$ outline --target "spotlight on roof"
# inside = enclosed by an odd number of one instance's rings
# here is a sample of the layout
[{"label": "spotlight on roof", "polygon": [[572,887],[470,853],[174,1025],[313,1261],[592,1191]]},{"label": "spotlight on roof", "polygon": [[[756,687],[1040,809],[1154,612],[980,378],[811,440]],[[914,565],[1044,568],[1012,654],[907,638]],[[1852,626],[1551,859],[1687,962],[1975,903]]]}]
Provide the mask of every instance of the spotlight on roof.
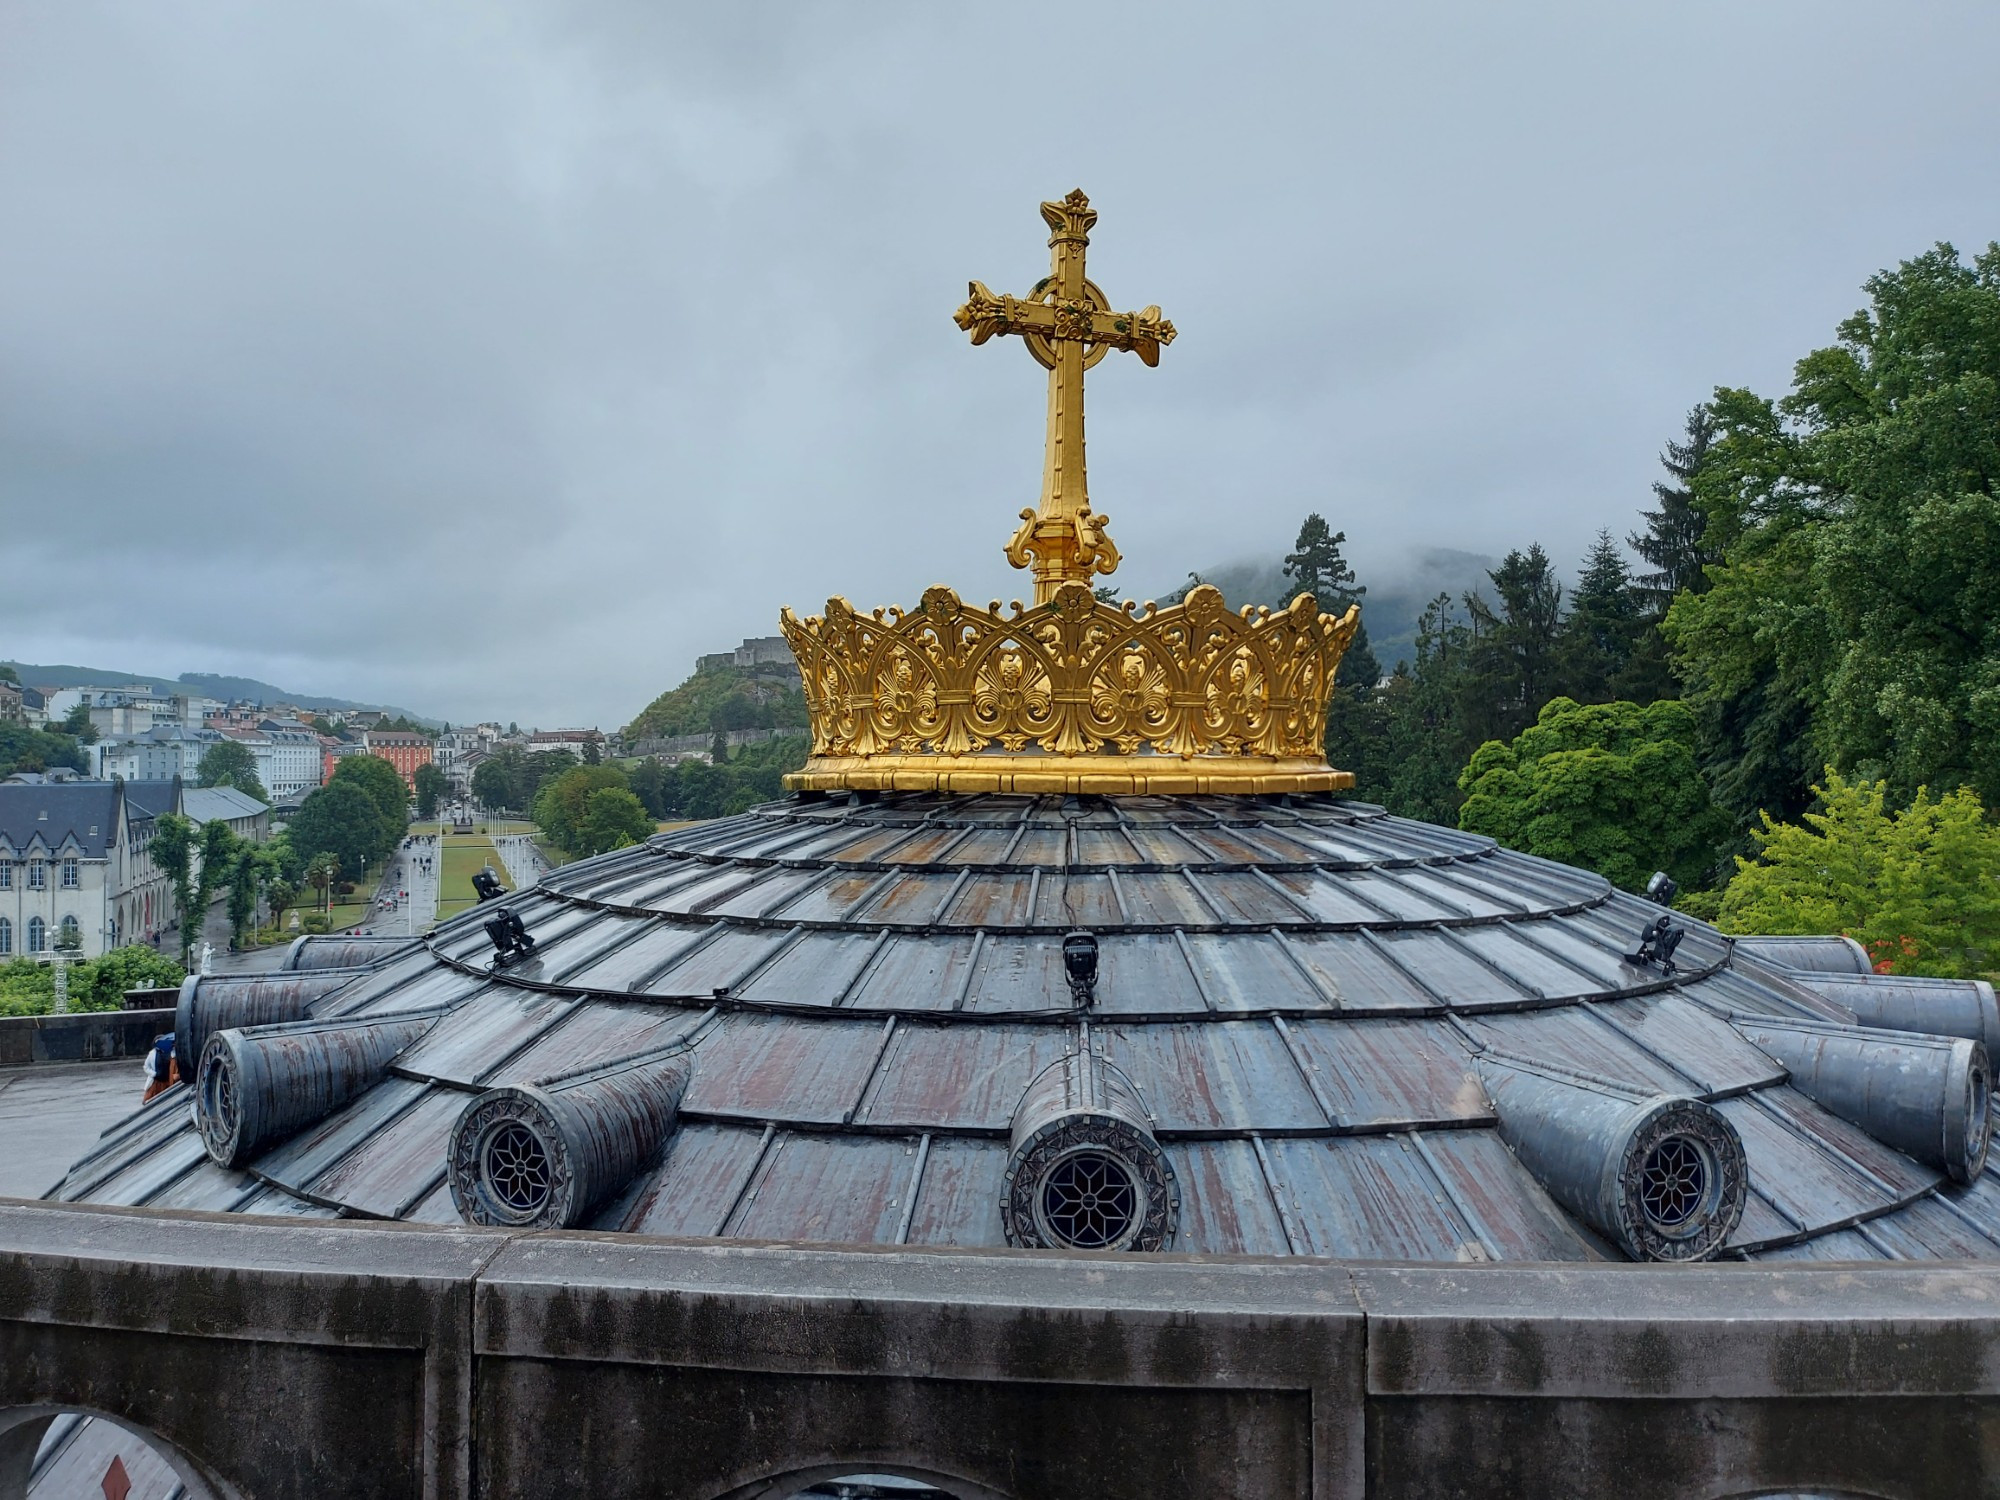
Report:
[{"label": "spotlight on roof", "polygon": [[1677,892],[1677,883],[1664,871],[1653,873],[1646,886],[1645,894],[1649,899],[1662,906],[1670,906]]},{"label": "spotlight on roof", "polygon": [[1684,930],[1676,925],[1669,914],[1664,914],[1642,930],[1640,946],[1636,952],[1625,955],[1627,961],[1637,965],[1656,964],[1664,975],[1673,976],[1677,971],[1673,955],[1684,935]]},{"label": "spotlight on roof", "polygon": [[503,894],[504,889],[497,874],[489,865],[475,872],[470,879],[480,901],[496,899]]},{"label": "spotlight on roof", "polygon": [[495,948],[494,968],[505,968],[530,956],[535,952],[535,942],[516,913],[508,908],[501,908],[495,917],[485,922],[484,927]]},{"label": "spotlight on roof", "polygon": [[1094,1001],[1099,964],[1099,947],[1095,936],[1087,930],[1076,930],[1067,934],[1063,941],[1063,963],[1073,1003],[1080,1008],[1090,1006]]}]

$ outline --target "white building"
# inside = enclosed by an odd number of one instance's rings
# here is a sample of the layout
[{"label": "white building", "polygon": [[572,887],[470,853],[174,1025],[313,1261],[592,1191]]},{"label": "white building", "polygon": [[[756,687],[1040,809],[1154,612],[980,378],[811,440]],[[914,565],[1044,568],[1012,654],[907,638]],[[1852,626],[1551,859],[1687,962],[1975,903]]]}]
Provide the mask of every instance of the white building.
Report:
[{"label": "white building", "polygon": [[201,759],[211,747],[226,737],[212,729],[170,724],[158,725],[142,734],[125,738],[101,739],[90,747],[93,774],[102,779],[121,778],[128,781],[170,780],[177,775],[191,785],[196,779]]},{"label": "white building", "polygon": [[254,729],[225,728],[215,732],[246,746],[255,757],[257,778],[274,799],[284,799],[321,786],[322,748],[319,735],[304,726],[277,727],[281,721],[264,721],[271,726]]},{"label": "white building", "polygon": [[156,817],[181,808],[179,783],[16,780],[0,783],[0,959],[49,957],[64,932],[74,933],[81,958],[95,957],[122,943],[144,941],[173,921],[171,883],[151,863],[150,845]]}]

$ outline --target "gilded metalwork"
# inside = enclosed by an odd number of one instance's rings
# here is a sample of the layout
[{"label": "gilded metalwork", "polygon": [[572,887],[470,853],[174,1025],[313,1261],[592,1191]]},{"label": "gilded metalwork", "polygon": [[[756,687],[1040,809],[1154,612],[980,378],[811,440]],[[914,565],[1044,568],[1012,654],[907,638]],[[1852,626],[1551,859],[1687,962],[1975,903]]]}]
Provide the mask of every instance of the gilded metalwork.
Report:
[{"label": "gilded metalwork", "polygon": [[1228,611],[1218,590],[1200,585],[1177,606],[1113,605],[1095,599],[1090,581],[1117,568],[1120,553],[1088,500],[1084,457],[1083,376],[1112,349],[1134,352],[1151,367],[1176,333],[1157,306],[1121,314],[1085,274],[1085,251],[1097,215],[1080,190],[1040,208],[1051,231],[1052,269],[1025,299],[995,294],[975,280],[954,319],[975,344],[1016,334],[1050,375],[1044,487],[1039,508],[1025,510],[1005,555],[1035,575],[1034,606],[969,606],[947,587],[931,588],[914,614],[895,607],[863,615],[842,598],[830,599],[824,616],[783,615],[783,628],[801,668],[813,729],[813,759],[785,782],[790,790],[934,790],[959,792],[1238,793],[1321,792],[1352,786],[1353,777],[1328,767],[1323,751],[1326,711],[1336,667],[1358,625],[1358,608],[1331,619],[1305,594],[1283,608]]},{"label": "gilded metalwork", "polygon": [[1049,374],[1048,417],[1044,477],[1039,507],[1021,511],[1021,524],[1004,550],[1014,567],[1034,569],[1036,604],[1050,604],[1061,585],[1112,573],[1121,557],[1105,529],[1108,517],[1091,510],[1087,489],[1084,428],[1083,374],[1113,349],[1137,353],[1147,366],[1157,366],[1160,349],[1174,340],[1175,329],[1155,304],[1139,312],[1114,312],[1104,294],[1084,273],[1088,235],[1098,216],[1080,189],[1058,202],[1042,202],[1040,210],[1051,231],[1052,271],[1023,299],[995,294],[978,281],[969,282],[968,299],[953,319],[977,346],[997,335],[1017,335]]},{"label": "gilded metalwork", "polygon": [[1045,605],[972,607],[944,586],[930,588],[914,614],[892,607],[864,615],[835,597],[823,617],[782,614],[782,627],[800,665],[813,727],[813,760],[787,783],[796,790],[855,789],[1146,792],[1330,790],[1353,784],[1351,776],[1327,767],[1322,753],[1326,707],[1336,668],[1359,624],[1358,607],[1331,618],[1305,593],[1283,609],[1228,610],[1218,589],[1199,585],[1178,606],[1117,606],[1095,599],[1085,583],[1069,582]]}]

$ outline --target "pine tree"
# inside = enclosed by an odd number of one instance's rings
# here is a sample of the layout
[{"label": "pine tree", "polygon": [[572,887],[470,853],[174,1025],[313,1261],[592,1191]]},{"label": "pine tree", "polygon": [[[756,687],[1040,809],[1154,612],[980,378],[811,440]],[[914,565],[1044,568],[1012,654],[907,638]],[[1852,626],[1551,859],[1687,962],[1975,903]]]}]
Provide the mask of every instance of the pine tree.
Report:
[{"label": "pine tree", "polygon": [[1621,687],[1626,669],[1632,659],[1642,625],[1628,565],[1609,531],[1601,528],[1586,558],[1572,594],[1571,613],[1563,628],[1562,692],[1582,703],[1602,703],[1622,696]]},{"label": "pine tree", "polygon": [[[1359,584],[1341,549],[1346,540],[1345,532],[1332,532],[1324,518],[1316,512],[1305,517],[1291,553],[1284,560],[1283,571],[1299,591],[1313,594],[1323,612],[1338,615],[1365,598],[1366,587]],[[1372,692],[1381,675],[1380,664],[1369,644],[1364,619],[1342,660],[1336,675],[1337,687],[1359,698]]]},{"label": "pine tree", "polygon": [[1472,637],[1464,717],[1476,732],[1474,743],[1512,737],[1534,720],[1542,705],[1554,695],[1560,657],[1563,588],[1544,549],[1537,542],[1524,552],[1515,549],[1488,575],[1497,593],[1497,607],[1475,591],[1465,596]]},{"label": "pine tree", "polygon": [[1703,545],[1707,522],[1704,512],[1696,506],[1691,486],[1716,440],[1718,429],[1711,409],[1705,404],[1689,412],[1682,441],[1668,441],[1660,460],[1675,482],[1655,482],[1652,487],[1660,508],[1641,512],[1647,527],[1628,536],[1628,542],[1655,570],[1638,575],[1635,582],[1647,604],[1649,619],[1662,619],[1674,596],[1683,590],[1698,593],[1708,588],[1706,568],[1720,556]]}]

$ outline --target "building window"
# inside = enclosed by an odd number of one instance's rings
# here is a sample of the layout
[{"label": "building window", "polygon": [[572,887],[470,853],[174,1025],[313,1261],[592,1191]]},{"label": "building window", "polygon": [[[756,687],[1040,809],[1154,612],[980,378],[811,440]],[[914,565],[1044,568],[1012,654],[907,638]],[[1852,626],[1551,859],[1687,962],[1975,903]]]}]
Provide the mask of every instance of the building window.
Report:
[{"label": "building window", "polygon": [[46,866],[44,861],[38,860],[31,860],[28,865],[28,888],[33,889],[44,889],[46,885]]},{"label": "building window", "polygon": [[11,920],[0,916],[0,955],[10,955],[13,950],[13,933]]},{"label": "building window", "polygon": [[13,889],[13,861],[0,860],[0,890]]},{"label": "building window", "polygon": [[27,931],[27,952],[31,954],[44,952],[46,941],[46,924],[38,915],[29,921]]},{"label": "building window", "polygon": [[75,915],[65,915],[60,922],[62,945],[67,948],[79,947],[81,942],[80,923]]},{"label": "building window", "polygon": [[78,860],[74,858],[67,858],[62,861],[61,878],[61,886],[65,889],[75,889],[79,887],[79,869]]}]

